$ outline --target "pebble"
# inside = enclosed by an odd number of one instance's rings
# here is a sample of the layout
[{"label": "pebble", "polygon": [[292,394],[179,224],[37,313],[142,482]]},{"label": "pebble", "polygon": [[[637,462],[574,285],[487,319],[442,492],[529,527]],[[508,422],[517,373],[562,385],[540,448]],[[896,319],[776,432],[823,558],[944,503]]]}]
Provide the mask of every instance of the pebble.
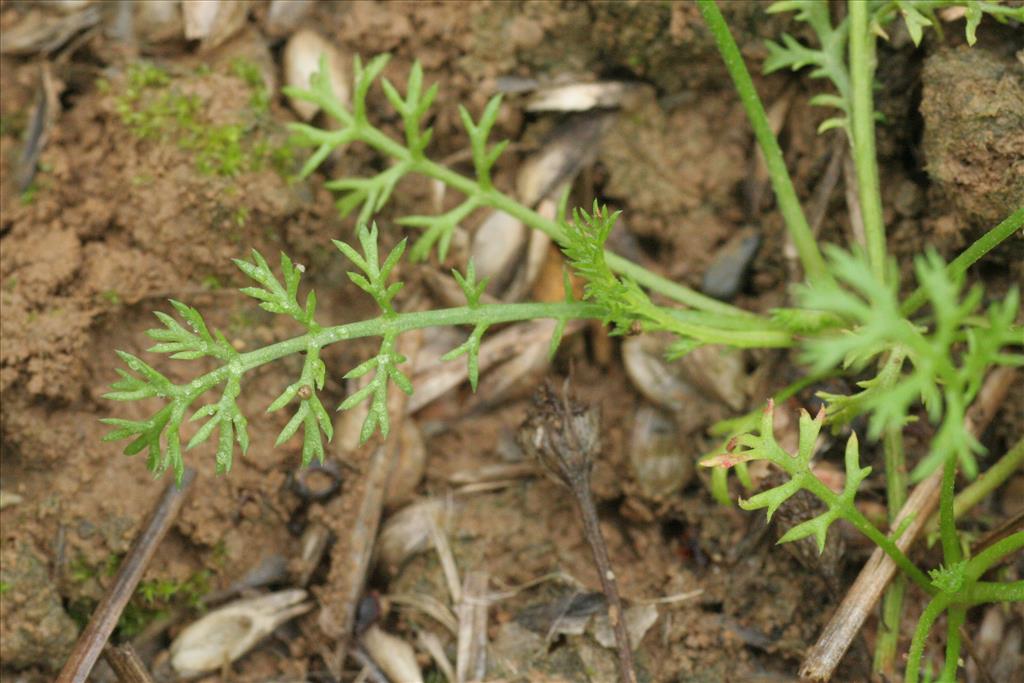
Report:
[{"label": "pebble", "polygon": [[760,246],[762,239],[760,233],[754,228],[745,228],[728,241],[718,252],[704,275],[702,282],[702,291],[706,294],[720,300],[728,301],[734,298],[741,289],[749,266]]}]

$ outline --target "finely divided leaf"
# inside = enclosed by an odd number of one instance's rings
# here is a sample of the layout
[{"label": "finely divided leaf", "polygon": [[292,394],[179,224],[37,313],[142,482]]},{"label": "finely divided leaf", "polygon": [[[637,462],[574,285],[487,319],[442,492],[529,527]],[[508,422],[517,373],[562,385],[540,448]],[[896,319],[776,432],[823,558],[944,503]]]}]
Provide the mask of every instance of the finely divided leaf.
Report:
[{"label": "finely divided leaf", "polygon": [[288,315],[303,325],[311,332],[319,331],[319,328],[307,309],[300,305],[297,298],[298,287],[304,267],[293,263],[285,253],[281,253],[280,266],[284,282],[280,282],[261,254],[253,248],[251,254],[252,262],[234,258],[234,262],[243,273],[258,283],[259,287],[246,287],[239,289],[243,293],[258,300],[260,307],[272,313]]}]

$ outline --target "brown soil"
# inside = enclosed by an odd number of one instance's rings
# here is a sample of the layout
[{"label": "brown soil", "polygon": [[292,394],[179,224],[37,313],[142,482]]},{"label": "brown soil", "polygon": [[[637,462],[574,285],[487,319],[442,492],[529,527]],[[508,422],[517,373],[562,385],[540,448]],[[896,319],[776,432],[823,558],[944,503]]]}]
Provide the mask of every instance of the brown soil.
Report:
[{"label": "brown soil", "polygon": [[[0,57],[1,115],[0,251],[2,467],[2,680],[50,680],[167,480],[153,481],[140,458],[124,459],[117,444],[103,443],[103,416],[143,419],[153,411],[149,403],[113,404],[102,397],[120,365],[114,348],[144,356],[177,382],[189,381],[201,363],[157,360],[144,333],[170,297],[193,305],[240,350],[256,348],[298,334],[297,327],[263,312],[234,290],[244,279],[230,261],[257,249],[270,258],[282,250],[302,264],[319,296],[318,318],[339,323],[375,314],[348,280],[330,239],[351,240],[354,221],[338,219],[321,174],[293,184],[268,165],[229,178],[197,171],[195,153],[168,139],[141,139],[123,121],[117,106],[134,54],[96,29],[51,63],[60,102],[28,194],[16,187],[18,159],[38,96],[41,57]],[[628,75],[654,85],[654,94],[618,116],[573,196],[598,196],[624,210],[622,243],[662,273],[695,287],[721,247],[743,226],[757,225],[764,240],[738,304],[759,311],[785,302],[790,271],[783,226],[769,199],[750,201],[755,164],[751,134],[695,6],[669,3],[367,3],[319,5],[302,23],[365,58],[386,50],[395,54],[384,75],[402,83],[414,59],[422,61],[426,82],[440,84],[431,155],[439,159],[467,147],[457,105],[479,113],[501,75],[547,80]],[[657,605],[658,619],[639,645],[637,657],[643,681],[788,681],[838,599],[825,577],[763,541],[753,516],[714,503],[701,473],[668,500],[647,500],[631,472],[629,452],[633,415],[643,400],[622,369],[619,347],[596,326],[566,340],[548,376],[572,375],[581,397],[602,407],[605,451],[593,477],[604,530],[626,604],[693,592],[693,598]],[[886,218],[895,255],[905,262],[928,241],[948,257],[1024,197],[1022,75],[1012,33],[984,23],[977,48],[927,45],[924,59],[907,44],[891,51],[899,73],[880,72],[887,127],[880,136]],[[563,576],[508,595],[491,607],[489,639],[504,656],[489,675],[510,680],[603,681],[614,675],[614,653],[586,635],[550,636],[551,621],[528,617],[559,600],[601,588],[570,497],[551,480],[530,476],[495,490],[456,496],[448,531],[458,568],[488,572],[492,591],[512,589],[558,570]],[[199,474],[190,498],[145,576],[145,581],[203,579],[207,591],[228,588],[269,557],[296,558],[305,522],[324,516],[319,504],[306,508],[292,485],[302,447],[297,439],[271,447],[288,415],[263,415],[268,403],[299,374],[301,360],[294,358],[260,368],[248,377],[238,405],[250,419],[251,448],[227,476],[216,476],[211,449],[199,448],[185,456]],[[463,390],[449,393],[414,417],[426,437],[427,465],[417,496],[451,496],[451,475],[522,456],[511,445],[539,373],[524,384],[477,403]],[[282,42],[261,32],[268,7],[258,3],[238,41],[219,48],[211,70],[197,72],[196,45],[170,41],[146,54],[168,68],[176,86],[199,99],[209,125],[248,117],[249,86],[225,66],[233,53],[278,62]],[[831,139],[813,134],[823,115],[805,103],[819,83],[786,74],[756,80],[765,103],[790,99],[781,136],[801,199],[811,199],[828,160]],[[231,681],[328,680],[314,610],[232,666]],[[370,587],[382,593],[426,593],[450,604],[436,553],[418,554],[394,575],[373,574]],[[762,41],[788,24],[754,3],[726,3],[727,16],[748,60],[763,59]],[[389,245],[400,239],[395,217],[432,211],[430,185],[411,179],[378,218]],[[341,375],[372,351],[364,343],[327,348],[324,405],[337,406],[347,393]],[[747,357],[750,406],[778,387],[795,365],[775,353]],[[1012,238],[980,272],[996,297],[1024,278],[1021,240]],[[689,458],[711,446],[705,427],[732,413],[712,397],[684,422]],[[170,631],[146,642],[149,664],[164,672],[168,639],[197,614],[180,601],[162,606],[171,617]],[[1020,436],[1024,418],[1019,403],[999,415],[984,443],[995,453]],[[840,182],[820,228],[825,240],[846,243],[850,231]],[[1004,103],[984,131],[964,131],[950,110],[972,117],[979,99],[995,91]],[[510,97],[492,136],[521,140],[534,120]],[[376,173],[383,161],[363,149],[330,162],[330,175]],[[420,614],[395,608],[382,623],[412,643],[414,628],[440,629]],[[277,95],[258,134],[278,145],[284,124],[295,117]],[[370,97],[371,116],[396,136],[401,129],[378,87]],[[0,3],[0,28],[7,30],[38,10]],[[841,573],[850,580],[867,554],[864,545],[851,539]],[[857,652],[841,668],[839,680],[869,680]],[[494,175],[509,187],[522,156],[508,152]],[[998,514],[1022,485],[1018,480],[978,515]],[[327,522],[336,533],[352,526],[355,509]],[[1019,631],[1024,614],[1016,607],[1005,621]],[[917,614],[924,599],[911,593],[909,612]],[[343,469],[344,491],[361,473]],[[321,586],[327,573],[321,566],[311,584]],[[951,73],[968,85],[946,86]],[[331,458],[348,456],[335,441]],[[113,680],[104,666],[94,680]]]}]

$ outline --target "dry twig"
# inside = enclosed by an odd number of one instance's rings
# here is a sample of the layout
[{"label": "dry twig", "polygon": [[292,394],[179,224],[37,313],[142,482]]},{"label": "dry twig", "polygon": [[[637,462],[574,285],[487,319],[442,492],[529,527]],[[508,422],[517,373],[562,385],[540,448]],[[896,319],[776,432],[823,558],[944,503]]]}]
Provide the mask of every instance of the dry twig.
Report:
[{"label": "dry twig", "polygon": [[459,622],[458,640],[456,664],[456,683],[483,680],[486,673],[487,615],[488,608],[487,595],[489,576],[486,572],[468,571],[465,576],[461,599],[457,607]]},{"label": "dry twig", "polygon": [[[384,495],[399,454],[401,422],[407,412],[406,395],[402,392],[391,392],[388,398],[388,409],[391,420],[391,437],[382,443],[369,443],[353,456],[369,460],[364,469],[366,476],[354,486],[332,500],[327,509],[328,519],[338,521],[334,530],[338,540],[331,552],[331,566],[325,593],[321,597],[322,608],[318,620],[320,627],[328,636],[337,639],[337,647],[328,665],[334,675],[339,676],[347,655],[355,624],[357,608],[364,589],[382,516]],[[419,332],[406,333],[400,338],[397,352],[411,359],[415,357],[423,336]],[[351,516],[353,509],[358,509],[358,514],[353,522]]]},{"label": "dry twig", "polygon": [[180,487],[169,484],[145,523],[142,531],[133,542],[121,565],[113,584],[93,613],[57,679],[57,683],[84,683],[87,679],[143,575],[157,548],[178,514],[195,476],[194,470],[186,469]]},{"label": "dry twig", "polygon": [[103,649],[103,657],[110,666],[120,683],[153,683],[153,679],[130,642],[120,646],[108,645]]}]

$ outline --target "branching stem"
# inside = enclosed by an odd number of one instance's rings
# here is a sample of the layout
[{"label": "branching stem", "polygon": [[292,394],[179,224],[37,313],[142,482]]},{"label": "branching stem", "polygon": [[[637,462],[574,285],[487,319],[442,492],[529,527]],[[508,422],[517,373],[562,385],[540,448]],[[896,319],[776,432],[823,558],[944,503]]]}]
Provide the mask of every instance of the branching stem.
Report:
[{"label": "branching stem", "polygon": [[[1024,601],[1024,581],[1006,583],[980,582],[980,577],[1004,558],[1024,548],[1024,532],[1017,532],[999,541],[966,562],[961,575],[962,584],[957,590],[943,591],[934,596],[924,610],[913,635],[906,668],[906,683],[917,683],[924,647],[931,628],[943,611],[950,610],[950,621],[962,622],[961,614],[966,607],[995,602]],[[950,633],[949,640],[956,639],[956,650],[947,649],[947,653],[953,652],[954,664],[946,663],[946,671],[955,666],[956,656],[959,652],[959,636]]]},{"label": "branching stem", "polygon": [[878,546],[884,550],[897,565],[904,572],[924,591],[929,594],[934,594],[936,590],[928,578],[900,549],[893,538],[888,537],[876,527],[853,505],[843,500],[816,478],[811,477],[804,487],[830,507],[839,507],[842,511],[842,516]]},{"label": "branching stem", "polygon": [[[494,187],[483,189],[475,180],[454,171],[439,163],[423,158],[412,163],[412,171],[439,181],[469,197],[476,198],[480,205],[500,210],[547,235],[560,244],[564,244],[565,239],[562,228],[557,221],[545,217]],[[760,318],[752,313],[709,297],[661,276],[631,261],[606,250],[605,257],[610,268],[620,274],[631,278],[641,285],[672,300],[698,310],[741,318],[750,321],[751,328],[757,328]],[[372,134],[362,138],[365,143],[401,160],[410,153],[406,149],[374,128]]]},{"label": "branching stem", "polygon": [[490,325],[535,319],[599,319],[603,311],[600,307],[584,302],[558,302],[554,303],[528,303],[483,305],[475,308],[465,307],[399,313],[392,317],[379,317],[352,323],[325,328],[315,334],[305,334],[239,355],[236,360],[183,385],[176,385],[172,391],[175,398],[187,398],[189,402],[232,375],[240,375],[265,364],[313,348],[321,348],[340,341],[369,337],[395,335],[412,330],[433,327],[486,324]]},{"label": "branching stem", "polygon": [[[414,155],[411,150],[368,123],[355,123],[339,133],[334,145],[358,140],[408,167],[408,171],[438,180],[469,198],[474,198],[478,204],[503,211],[547,235],[560,244],[564,242],[563,230],[557,221],[545,217],[492,186],[484,189],[476,179],[463,175],[425,157]],[[610,252],[606,252],[607,263],[614,271],[632,278],[641,285],[670,299],[699,310],[734,316],[753,321],[759,318],[750,312],[714,299],[665,278],[641,266]]]}]

